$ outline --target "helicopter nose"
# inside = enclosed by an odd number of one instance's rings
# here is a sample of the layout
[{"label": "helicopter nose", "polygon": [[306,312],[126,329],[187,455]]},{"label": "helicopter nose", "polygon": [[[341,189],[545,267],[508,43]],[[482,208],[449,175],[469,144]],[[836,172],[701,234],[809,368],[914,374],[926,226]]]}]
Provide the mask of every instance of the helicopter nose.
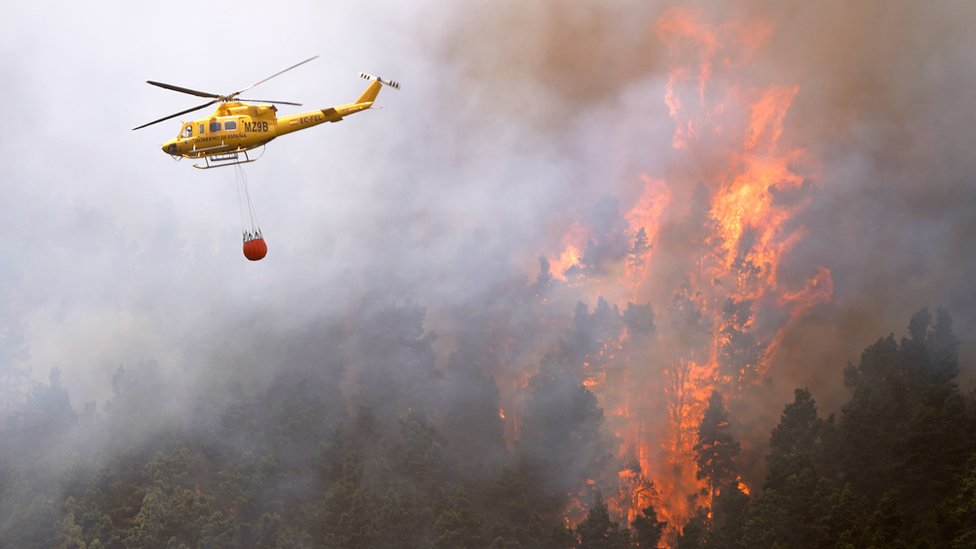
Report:
[{"label": "helicopter nose", "polygon": [[168,141],[162,145],[162,151],[167,154],[173,155],[178,153],[176,144],[172,141]]}]

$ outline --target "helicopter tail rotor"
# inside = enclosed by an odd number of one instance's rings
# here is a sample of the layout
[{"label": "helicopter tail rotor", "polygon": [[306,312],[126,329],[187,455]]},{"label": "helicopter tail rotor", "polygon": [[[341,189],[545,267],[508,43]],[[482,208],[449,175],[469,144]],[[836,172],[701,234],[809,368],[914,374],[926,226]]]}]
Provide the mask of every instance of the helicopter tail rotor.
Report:
[{"label": "helicopter tail rotor", "polygon": [[384,85],[388,86],[394,89],[399,89],[400,85],[397,81],[389,80],[384,79],[380,77],[372,75],[368,73],[363,72],[359,74],[361,78],[373,81],[377,81]]}]

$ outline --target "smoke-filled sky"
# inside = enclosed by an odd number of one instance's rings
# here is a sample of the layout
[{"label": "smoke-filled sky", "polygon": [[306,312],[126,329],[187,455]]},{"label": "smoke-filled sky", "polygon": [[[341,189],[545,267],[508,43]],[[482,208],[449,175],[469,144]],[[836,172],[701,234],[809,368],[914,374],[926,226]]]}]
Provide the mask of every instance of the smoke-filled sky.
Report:
[{"label": "smoke-filled sky", "polygon": [[[58,366],[76,404],[108,397],[112,372],[120,365],[156,360],[164,367],[185,363],[191,350],[229,340],[236,329],[286,333],[315,318],[340,317],[349,309],[411,299],[427,307],[432,329],[450,335],[452,310],[481,302],[503,279],[535,276],[538,255],[559,254],[562,236],[605,195],[630,205],[647,177],[669,177],[690,169],[670,148],[675,127],[664,100],[669,58],[653,25],[674,3],[632,0],[426,2],[169,2],[144,6],[130,2],[8,5],[0,26],[6,121],[0,140],[0,230],[6,245],[0,260],[0,331],[8,348],[18,334],[30,349],[26,364],[40,380]],[[810,265],[825,265],[833,275],[834,299],[813,308],[787,335],[774,377],[825,391],[837,388],[842,366],[881,334],[902,333],[910,315],[923,306],[945,306],[963,339],[963,363],[974,356],[976,253],[976,57],[976,6],[970,2],[865,1],[841,2],[689,2],[705,22],[762,26],[765,39],[744,68],[728,74],[800,89],[783,123],[783,141],[805,149],[817,168],[811,201],[795,221],[804,234],[780,266],[783,279],[804,280]],[[197,99],[145,85],[147,78],[224,94],[317,53],[322,58],[261,86],[259,94],[321,108],[353,101],[367,84],[356,77],[361,70],[402,82],[402,91],[381,91],[375,110],[274,141],[260,161],[245,167],[270,254],[253,264],[242,258],[233,170],[200,171],[163,155],[158,146],[178,132],[176,120],[133,132],[129,128],[196,104]]]}]

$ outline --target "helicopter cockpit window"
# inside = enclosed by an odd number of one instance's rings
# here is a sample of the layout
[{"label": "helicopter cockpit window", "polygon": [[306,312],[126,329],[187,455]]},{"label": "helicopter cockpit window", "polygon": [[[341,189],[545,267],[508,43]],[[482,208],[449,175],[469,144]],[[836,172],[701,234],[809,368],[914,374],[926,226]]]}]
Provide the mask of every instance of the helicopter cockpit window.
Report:
[{"label": "helicopter cockpit window", "polygon": [[211,121],[209,127],[209,132],[213,133],[216,132],[220,132],[221,130],[221,123],[218,121]]},{"label": "helicopter cockpit window", "polygon": [[183,138],[187,138],[192,137],[193,132],[192,131],[192,125],[187,125],[184,129],[182,135]]},{"label": "helicopter cockpit window", "polygon": [[224,129],[227,131],[232,131],[237,129],[237,122],[235,121],[226,121],[224,125]]}]

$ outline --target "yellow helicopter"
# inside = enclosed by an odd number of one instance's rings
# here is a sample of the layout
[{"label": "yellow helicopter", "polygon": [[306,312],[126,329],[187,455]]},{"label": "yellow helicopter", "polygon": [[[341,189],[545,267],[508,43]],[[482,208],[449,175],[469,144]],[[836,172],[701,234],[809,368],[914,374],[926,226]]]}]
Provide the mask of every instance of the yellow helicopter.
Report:
[{"label": "yellow helicopter", "polygon": [[264,145],[278,137],[327,122],[337,122],[350,115],[371,108],[383,84],[399,90],[399,83],[364,73],[359,75],[372,82],[355,102],[317,110],[278,117],[276,104],[302,106],[298,103],[283,101],[239,98],[241,93],[319,57],[314,56],[237,91],[224,95],[201,91],[150,80],[149,84],[170,90],[212,99],[206,103],[158,119],[134,128],[136,130],[220,103],[213,114],[206,118],[184,122],[178,136],[162,144],[162,151],[178,159],[185,158],[204,159],[205,165],[193,164],[197,168],[204,169],[248,163],[258,159],[248,156],[248,151]]}]

